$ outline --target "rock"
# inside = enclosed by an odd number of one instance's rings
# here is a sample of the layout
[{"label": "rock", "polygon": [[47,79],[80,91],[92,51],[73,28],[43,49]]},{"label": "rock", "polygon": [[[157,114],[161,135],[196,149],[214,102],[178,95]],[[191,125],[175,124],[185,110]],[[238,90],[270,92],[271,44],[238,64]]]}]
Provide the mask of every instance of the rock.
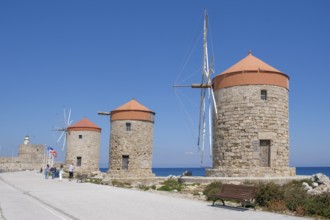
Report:
[{"label": "rock", "polygon": [[306,190],[308,194],[313,195],[318,195],[323,193],[330,192],[330,182],[329,177],[321,173],[318,173],[311,176],[312,185],[314,188],[315,189],[311,189],[311,188],[307,183],[303,183],[304,189]]},{"label": "rock", "polygon": [[190,171],[184,171],[181,175],[180,177],[185,176],[192,176],[192,172]]},{"label": "rock", "polygon": [[170,175],[165,179],[169,180],[173,180],[178,181],[179,177],[172,175]]},{"label": "rock", "polygon": [[303,182],[302,184],[304,188],[304,190],[308,191],[307,192],[313,189],[312,187],[307,184],[309,183]]},{"label": "rock", "polygon": [[320,185],[316,182],[313,182],[312,185],[314,188]]},{"label": "rock", "polygon": [[316,195],[318,193],[312,189],[308,190],[307,189],[307,193],[310,195]]},{"label": "rock", "polygon": [[316,175],[315,173],[315,180],[317,180],[313,182],[316,182],[321,185],[321,184],[328,185],[330,186],[330,181],[329,177],[328,177],[325,175],[321,173],[317,173]]}]

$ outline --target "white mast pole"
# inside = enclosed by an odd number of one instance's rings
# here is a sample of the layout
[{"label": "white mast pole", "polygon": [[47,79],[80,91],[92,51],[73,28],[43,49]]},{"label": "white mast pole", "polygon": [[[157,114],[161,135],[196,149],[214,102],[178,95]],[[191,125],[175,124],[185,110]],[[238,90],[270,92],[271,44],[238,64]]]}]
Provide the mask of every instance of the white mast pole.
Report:
[{"label": "white mast pole", "polygon": [[[208,59],[207,40],[207,36],[208,22],[208,18],[206,8],[204,11],[204,24],[203,43],[203,73],[202,71],[203,77],[203,82],[205,78],[207,84],[209,80],[209,70]],[[205,117],[206,105],[205,98],[205,94],[204,92],[203,101],[203,118],[202,137],[202,154],[201,163],[203,163],[204,157],[205,140],[206,130],[206,121]],[[207,88],[201,88],[205,90]]]}]

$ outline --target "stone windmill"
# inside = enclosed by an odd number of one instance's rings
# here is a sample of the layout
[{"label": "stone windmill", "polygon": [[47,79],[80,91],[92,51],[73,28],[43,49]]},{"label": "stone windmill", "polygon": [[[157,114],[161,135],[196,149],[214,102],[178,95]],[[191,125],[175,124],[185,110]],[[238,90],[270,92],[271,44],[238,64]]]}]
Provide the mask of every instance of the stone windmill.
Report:
[{"label": "stone windmill", "polygon": [[153,176],[152,171],[152,151],[153,139],[154,119],[155,113],[138,102],[134,98],[132,100],[110,112],[99,112],[100,115],[110,115],[110,121],[111,125],[110,134],[110,166],[109,173],[111,177],[118,178],[141,178]]},{"label": "stone windmill", "polygon": [[289,76],[258,59],[250,53],[243,59],[217,76],[212,79],[212,88],[214,92],[217,110],[218,118],[213,120],[213,168],[206,172],[206,176],[290,176],[295,175],[295,169],[289,167],[289,123],[288,106],[289,84]]},{"label": "stone windmill", "polygon": [[75,167],[75,171],[79,173],[87,173],[99,170],[100,144],[100,137],[101,129],[95,124],[86,118],[83,119],[72,125],[67,127],[66,136],[66,167],[73,163]]},{"label": "stone windmill", "polygon": [[249,52],[248,56],[211,80],[211,76],[213,72],[212,65],[209,65],[207,41],[208,21],[208,16],[205,9],[204,22],[203,47],[203,56],[202,79],[200,83],[189,85],[177,85],[173,87],[190,87],[200,89],[200,113],[198,131],[198,145],[202,153],[202,164],[207,130],[213,165],[212,169],[206,171],[206,176],[227,176],[231,177],[242,176],[295,176],[295,169],[289,167],[289,119],[288,110],[289,76],[262,61],[254,56]]}]

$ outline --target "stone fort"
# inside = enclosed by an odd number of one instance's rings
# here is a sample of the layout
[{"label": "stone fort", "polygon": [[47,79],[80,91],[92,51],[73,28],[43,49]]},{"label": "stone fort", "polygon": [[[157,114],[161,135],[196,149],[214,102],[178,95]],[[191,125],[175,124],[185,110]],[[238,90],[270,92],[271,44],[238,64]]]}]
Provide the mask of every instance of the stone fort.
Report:
[{"label": "stone fort", "polygon": [[25,136],[23,144],[19,145],[19,149],[18,156],[16,157],[0,157],[0,172],[20,171],[21,170],[39,170],[39,169],[44,167],[45,161],[45,145],[39,144],[30,144],[30,141],[29,136]]}]

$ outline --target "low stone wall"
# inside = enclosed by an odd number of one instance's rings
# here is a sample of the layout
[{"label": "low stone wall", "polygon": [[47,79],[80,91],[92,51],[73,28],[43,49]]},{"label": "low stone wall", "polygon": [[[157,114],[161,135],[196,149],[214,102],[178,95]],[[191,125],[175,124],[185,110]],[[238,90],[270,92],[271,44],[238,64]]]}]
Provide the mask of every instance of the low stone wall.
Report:
[{"label": "low stone wall", "polygon": [[20,160],[16,157],[4,157],[0,158],[0,172],[9,172],[21,170],[21,165]]},{"label": "low stone wall", "polygon": [[191,184],[196,183],[203,184],[207,184],[218,181],[224,183],[240,184],[255,183],[262,182],[266,183],[271,182],[281,185],[282,185],[294,180],[301,180],[310,179],[311,176],[302,176],[297,175],[299,176],[278,177],[205,177],[187,176],[181,177],[180,180],[182,183]]},{"label": "low stone wall", "polygon": [[137,179],[150,178],[155,177],[151,170],[147,169],[142,169],[140,170],[129,170],[131,171],[125,170],[111,170],[106,174],[111,178],[119,178],[123,179],[124,178],[129,179],[133,178]]},{"label": "low stone wall", "polygon": [[[206,169],[206,176],[209,177],[247,177],[251,176],[258,177],[272,177],[291,176],[295,176],[296,174],[296,169],[291,167],[258,167],[240,168],[224,167],[220,167],[216,169]],[[252,173],[253,175],[250,174]]]}]

